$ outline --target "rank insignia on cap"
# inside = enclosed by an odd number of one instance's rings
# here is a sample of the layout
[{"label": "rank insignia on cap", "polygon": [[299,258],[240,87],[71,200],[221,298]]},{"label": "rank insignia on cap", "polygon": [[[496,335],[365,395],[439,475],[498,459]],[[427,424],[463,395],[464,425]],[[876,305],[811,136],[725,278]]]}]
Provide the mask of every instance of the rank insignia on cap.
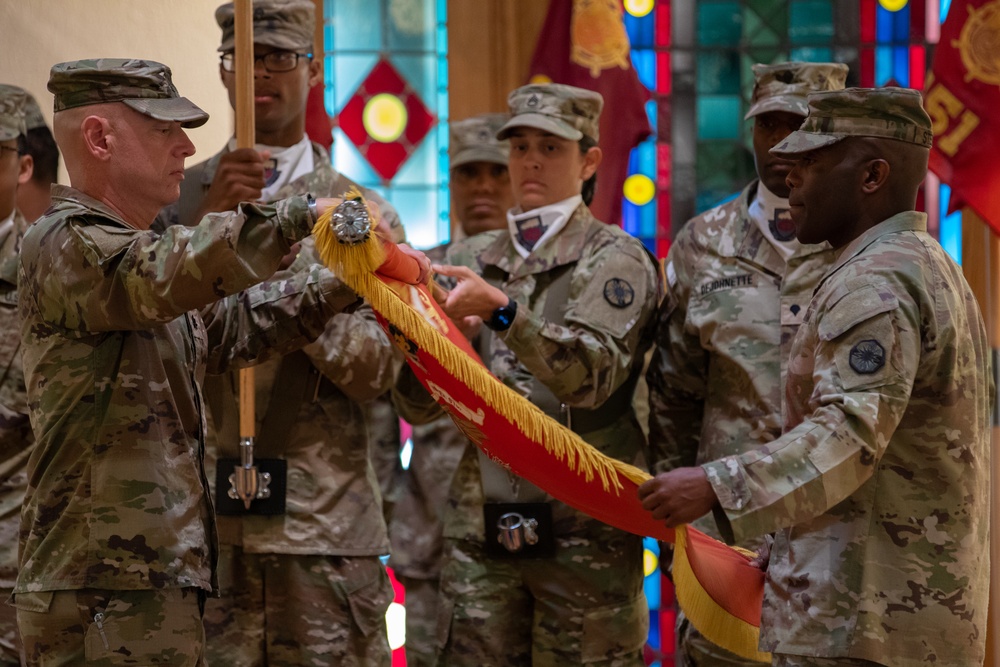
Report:
[{"label": "rank insignia on cap", "polygon": [[528,100],[526,104],[529,107],[534,107],[538,106],[539,102],[539,98],[537,94],[533,94]]},{"label": "rank insignia on cap", "polygon": [[851,350],[849,357],[849,362],[851,367],[856,373],[864,375],[875,373],[883,367],[885,363],[885,351],[883,347],[877,340],[871,339],[866,339],[855,344]]},{"label": "rank insignia on cap", "polygon": [[619,308],[625,308],[632,304],[634,300],[634,290],[628,282],[619,278],[613,278],[608,280],[605,284],[603,292],[605,299],[612,305]]}]

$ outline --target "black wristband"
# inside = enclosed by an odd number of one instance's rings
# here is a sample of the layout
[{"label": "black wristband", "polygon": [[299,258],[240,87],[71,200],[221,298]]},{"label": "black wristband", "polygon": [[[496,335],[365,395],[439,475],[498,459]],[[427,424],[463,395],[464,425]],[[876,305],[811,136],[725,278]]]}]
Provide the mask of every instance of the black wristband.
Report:
[{"label": "black wristband", "polygon": [[484,322],[487,327],[494,331],[500,332],[505,331],[510,327],[516,316],[517,302],[508,297],[508,303],[494,310],[489,320]]}]

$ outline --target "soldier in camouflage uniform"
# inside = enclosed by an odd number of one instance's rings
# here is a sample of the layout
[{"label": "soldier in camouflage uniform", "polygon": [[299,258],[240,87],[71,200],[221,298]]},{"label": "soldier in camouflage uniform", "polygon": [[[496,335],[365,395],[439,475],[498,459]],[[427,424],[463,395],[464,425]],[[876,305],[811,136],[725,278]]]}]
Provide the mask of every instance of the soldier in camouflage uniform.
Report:
[{"label": "soldier in camouflage uniform", "polygon": [[[434,664],[437,648],[435,632],[439,610],[438,590],[443,542],[441,517],[445,510],[448,490],[468,441],[449,416],[443,416],[427,424],[413,426],[413,451],[390,526],[392,553],[390,564],[406,590],[406,662],[413,667],[429,667]],[[450,124],[449,144],[451,204],[465,238],[487,231],[507,228],[506,211],[514,206],[507,164],[509,157],[509,142],[496,139],[496,134],[509,118],[508,114],[484,114]],[[442,262],[450,244],[446,243],[426,252],[431,261]]]},{"label": "soldier in camouflage uniform", "polygon": [[[802,245],[794,238],[785,179],[793,163],[767,152],[800,126],[807,112],[808,92],[843,88],[848,67],[842,64],[791,62],[753,67],[755,86],[747,118],[753,118],[753,146],[758,177],[735,199],[714,208],[689,221],[678,234],[666,261],[668,292],[660,312],[654,352],[646,378],[650,389],[650,465],[654,473],[702,463],[726,455],[739,454],[780,436],[782,386],[789,349],[815,285],[831,265],[836,254],[828,244]],[[755,664],[711,643],[695,630],[681,612],[677,621],[678,663],[687,667]],[[711,514],[693,522],[703,533],[722,538]],[[738,545],[753,550],[758,549],[763,538],[755,537]]]},{"label": "soldier in camouflage uniform", "polygon": [[[33,164],[31,156],[24,154],[25,118],[29,95],[19,87],[0,84],[0,372],[0,510],[0,595],[5,601],[10,597],[17,573],[17,540],[21,506],[27,485],[26,466],[34,441],[30,426],[21,357],[21,339],[17,313],[17,257],[27,222],[15,205],[18,187],[31,178]],[[15,609],[4,604],[0,609],[0,665],[21,665],[21,643],[17,630]]]},{"label": "soldier in camouflage uniform", "polygon": [[[446,260],[455,266],[435,266],[435,270],[458,281],[443,306],[454,321],[486,322],[478,342],[482,359],[501,381],[571,428],[607,455],[632,463],[645,442],[630,404],[647,346],[658,292],[655,264],[638,241],[617,227],[595,220],[586,205],[601,154],[597,146],[601,95],[579,88],[552,84],[524,86],[508,96],[513,117],[496,136],[510,139],[510,173],[517,207],[508,212],[508,229],[480,234],[450,247]],[[642,540],[583,515],[486,459],[469,443],[453,482],[444,523],[446,543],[441,577],[442,609],[438,630],[442,665],[644,665],[642,654],[648,628],[648,609],[642,588]],[[523,555],[498,553],[496,508],[511,508],[538,521],[539,542]],[[422,403],[404,371],[397,386],[401,406],[419,422]]]},{"label": "soldier in camouflage uniform", "polygon": [[[368,304],[354,311],[333,316],[320,339],[289,355],[266,362],[256,370],[257,458],[281,460],[286,467],[285,510],[277,516],[257,500],[249,508],[219,503],[221,597],[207,600],[205,618],[208,664],[213,665],[377,665],[391,662],[385,615],[394,593],[380,556],[389,552],[389,538],[370,450],[380,427],[398,425],[396,414],[372,414],[390,403],[372,402],[390,389],[400,362]],[[160,222],[193,223],[192,216],[233,209],[242,198],[271,201],[293,195],[340,196],[356,184],[333,168],[328,153],[305,134],[305,107],[309,88],[319,82],[321,62],[300,55],[312,52],[316,8],[312,0],[257,0],[254,5],[256,147],[236,150],[235,140],[208,160],[186,170],[179,201],[162,213]],[[206,378],[205,387],[210,419],[207,468],[217,494],[227,492],[234,461],[239,455],[238,372]],[[234,8],[227,2],[214,14],[221,29],[222,80],[233,100],[235,84],[231,63],[234,46]],[[319,261],[312,238],[303,240],[296,259],[274,279],[289,277]],[[396,211],[375,192],[365,191],[367,199],[377,205],[398,241],[404,237]],[[399,454],[398,426],[389,433]]]},{"label": "soldier in camouflage uniform", "polygon": [[926,170],[932,131],[917,90],[886,88],[820,92],[809,96],[809,114],[802,127],[773,149],[775,155],[797,160],[788,178],[795,233],[802,243],[830,242],[839,257],[817,287],[793,344],[788,362],[783,436],[765,445],[689,468],[662,473],[639,489],[645,507],[672,527],[715,508],[724,533],[739,540],[777,530],[765,585],[760,648],[773,653],[775,666],[867,665],[960,667],[983,664],[989,576],[990,418],[994,397],[986,332],[977,304],[959,269],[926,230],[926,215],[912,210]]},{"label": "soldier in camouflage uniform", "polygon": [[51,185],[57,182],[59,163],[59,152],[53,136],[34,97],[28,94],[25,110],[25,120],[26,130],[23,141],[25,153],[31,156],[33,164],[31,178],[19,187],[17,193],[17,207],[28,222],[32,222],[41,216],[51,203]]},{"label": "soldier in camouflage uniform", "polygon": [[357,305],[357,296],[321,266],[251,288],[271,276],[292,244],[308,236],[317,215],[337,200],[317,200],[314,212],[304,196],[269,205],[244,204],[235,212],[215,214],[194,228],[175,226],[160,235],[148,229],[158,211],[178,196],[185,158],[195,151],[182,128],[201,126],[208,115],[176,91],[167,66],[144,60],[98,59],[57,64],[47,85],[54,94],[55,132],[74,186],[54,188],[54,206],[24,235],[19,264],[19,309],[30,418],[38,441],[29,461],[20,537],[20,566],[13,594],[28,665],[204,664],[202,610],[206,592],[216,590],[217,530],[203,463],[205,424],[201,384],[206,372],[247,365],[301,346],[321,334],[331,316]]}]

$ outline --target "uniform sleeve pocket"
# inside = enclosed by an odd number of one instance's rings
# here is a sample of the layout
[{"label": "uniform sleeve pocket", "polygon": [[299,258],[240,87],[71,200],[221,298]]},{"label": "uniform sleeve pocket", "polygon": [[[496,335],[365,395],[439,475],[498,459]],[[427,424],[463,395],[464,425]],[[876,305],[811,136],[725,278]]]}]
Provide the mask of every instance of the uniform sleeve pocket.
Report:
[{"label": "uniform sleeve pocket", "polygon": [[894,314],[900,303],[891,292],[872,286],[865,286],[844,296],[824,316],[818,327],[819,338],[825,343],[829,344],[830,354],[835,358],[836,370],[842,390],[848,392],[862,391],[887,384],[899,374],[900,363]]},{"label": "uniform sleeve pocket", "polygon": [[584,610],[581,662],[585,664],[597,662],[605,663],[626,655],[642,650],[648,634],[649,619],[648,608],[644,594],[640,595],[630,601]]}]

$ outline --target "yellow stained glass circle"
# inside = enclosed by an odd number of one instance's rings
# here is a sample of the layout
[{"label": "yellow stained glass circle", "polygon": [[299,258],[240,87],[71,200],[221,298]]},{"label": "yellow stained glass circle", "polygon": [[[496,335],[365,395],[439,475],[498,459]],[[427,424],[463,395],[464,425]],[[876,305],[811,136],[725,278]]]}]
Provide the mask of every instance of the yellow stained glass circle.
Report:
[{"label": "yellow stained glass circle", "polygon": [[633,174],[626,179],[623,188],[624,195],[628,201],[636,205],[641,206],[650,202],[655,195],[655,186],[652,180],[648,177],[642,174]]},{"label": "yellow stained glass circle", "polygon": [[644,575],[648,576],[654,573],[658,566],[658,556],[648,549],[644,549],[643,562],[644,560]]},{"label": "yellow stained glass circle", "polygon": [[903,8],[908,4],[908,0],[879,0],[879,4],[888,11],[893,12],[899,11]]},{"label": "yellow stained glass circle", "polygon": [[625,10],[631,15],[637,17],[641,17],[645,16],[651,12],[654,6],[654,0],[625,0],[624,3]]},{"label": "yellow stained glass circle", "polygon": [[529,84],[548,84],[552,83],[552,79],[544,74],[536,74],[531,77]]},{"label": "yellow stained glass circle", "polygon": [[363,111],[362,119],[365,129],[371,137],[380,142],[385,143],[393,142],[401,136],[407,124],[407,111],[400,97],[387,93],[374,95],[366,104]]}]

